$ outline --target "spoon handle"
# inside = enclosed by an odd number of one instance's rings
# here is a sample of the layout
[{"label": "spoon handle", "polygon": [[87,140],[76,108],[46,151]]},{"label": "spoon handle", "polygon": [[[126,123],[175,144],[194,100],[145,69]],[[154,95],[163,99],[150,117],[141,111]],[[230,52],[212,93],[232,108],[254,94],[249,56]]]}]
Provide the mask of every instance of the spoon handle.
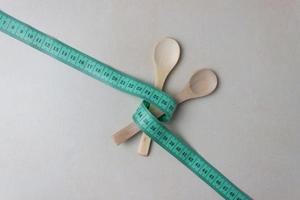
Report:
[{"label": "spoon handle", "polygon": [[140,131],[140,128],[133,122],[130,123],[130,124],[123,128],[119,130],[119,131],[112,135],[113,141],[118,145],[125,142],[125,141],[129,139],[135,135]]}]

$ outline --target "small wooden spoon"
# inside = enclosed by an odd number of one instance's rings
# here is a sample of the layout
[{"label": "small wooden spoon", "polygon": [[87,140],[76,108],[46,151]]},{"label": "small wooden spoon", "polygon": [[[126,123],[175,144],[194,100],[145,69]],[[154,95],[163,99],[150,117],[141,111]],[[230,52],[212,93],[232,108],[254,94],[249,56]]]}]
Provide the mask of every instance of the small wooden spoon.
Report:
[{"label": "small wooden spoon", "polygon": [[[171,38],[165,38],[159,42],[156,46],[154,50],[155,75],[155,79],[154,86],[157,88],[162,90],[166,79],[172,70],[176,65],[179,59],[180,55],[180,47],[178,43],[178,42]],[[142,134],[138,148],[137,152],[141,155],[146,156],[148,155],[151,143],[151,138],[149,137],[144,133],[142,133]],[[154,106],[150,106],[149,110],[156,116],[161,112],[156,108]]]},{"label": "small wooden spoon", "polygon": [[[192,76],[187,84],[183,90],[173,97],[177,100],[178,105],[188,100],[201,97],[207,96],[211,94],[216,89],[218,82],[217,76],[216,75],[212,70],[206,69],[203,69],[196,71]],[[140,131],[139,127],[133,122],[126,127],[116,133],[112,136],[115,143],[118,145],[124,142],[133,136]],[[162,114],[161,112],[160,115]]]}]

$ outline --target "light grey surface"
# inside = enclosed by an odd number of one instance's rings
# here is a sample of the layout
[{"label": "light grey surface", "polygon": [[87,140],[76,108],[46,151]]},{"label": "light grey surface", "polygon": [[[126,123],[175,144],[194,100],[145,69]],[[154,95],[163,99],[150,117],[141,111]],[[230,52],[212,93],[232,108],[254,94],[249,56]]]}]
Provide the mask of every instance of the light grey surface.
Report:
[{"label": "light grey surface", "polygon": [[[153,73],[151,56],[154,43],[163,37],[169,35],[179,40],[183,48],[182,60],[168,81],[167,90],[173,94],[179,91],[195,69],[209,66],[218,73],[221,83],[219,89],[213,96],[187,103],[179,109],[175,118],[170,124],[170,128],[183,137],[209,161],[235,183],[256,199],[283,199],[296,200],[300,198],[299,184],[300,148],[300,106],[299,76],[300,70],[300,2],[295,0],[213,1],[209,0],[177,1],[172,0],[164,1],[70,0],[0,0],[0,9],[69,44],[125,72],[149,82],[153,81]],[[140,100],[117,91],[1,33],[0,42],[0,199],[7,200],[94,200],[98,199],[123,200],[149,200],[222,199],[219,195],[158,146],[154,143],[150,158],[139,157],[136,153],[139,136],[124,145],[116,147],[111,140],[111,134],[128,123]]]}]

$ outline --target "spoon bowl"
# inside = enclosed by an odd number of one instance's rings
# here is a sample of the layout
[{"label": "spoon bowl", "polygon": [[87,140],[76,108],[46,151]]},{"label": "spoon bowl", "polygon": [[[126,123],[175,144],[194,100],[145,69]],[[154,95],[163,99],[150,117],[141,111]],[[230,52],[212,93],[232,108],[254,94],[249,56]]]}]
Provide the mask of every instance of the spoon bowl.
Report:
[{"label": "spoon bowl", "polygon": [[202,69],[200,70],[199,70],[193,74],[189,82],[189,87],[194,96],[193,98],[201,97],[206,96],[210,94],[216,89],[218,81],[216,74],[211,70],[207,69]]},{"label": "spoon bowl", "polygon": [[212,70],[208,69],[203,69],[196,71],[191,77],[189,81],[181,92],[176,95],[175,98],[178,102],[178,103],[182,103],[183,102],[191,99],[203,97],[208,95],[212,93],[217,88],[218,80],[217,76]]},{"label": "spoon bowl", "polygon": [[177,41],[171,38],[167,37],[158,42],[155,47],[154,52],[155,73],[155,86],[158,88],[162,88],[167,77],[172,70],[176,65],[177,64],[180,57],[180,47]]}]

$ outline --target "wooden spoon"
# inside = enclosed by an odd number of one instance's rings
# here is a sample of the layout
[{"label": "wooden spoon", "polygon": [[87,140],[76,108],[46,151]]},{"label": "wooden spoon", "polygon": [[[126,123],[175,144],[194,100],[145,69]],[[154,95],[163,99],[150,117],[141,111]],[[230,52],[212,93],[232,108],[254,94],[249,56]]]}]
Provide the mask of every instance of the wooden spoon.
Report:
[{"label": "wooden spoon", "polygon": [[[178,105],[188,100],[196,98],[203,97],[209,95],[216,89],[218,82],[218,80],[216,74],[211,70],[207,69],[203,69],[195,72],[192,76],[187,84],[181,92],[180,92],[176,95],[174,97],[177,101]],[[133,122],[118,132],[116,133],[112,136],[115,143],[118,145],[124,142],[133,136],[140,131],[139,127]],[[161,112],[160,115],[162,114]]]},{"label": "wooden spoon", "polygon": [[[154,49],[155,77],[154,85],[159,89],[162,89],[166,79],[169,74],[178,62],[180,55],[180,47],[177,41],[171,38],[167,37],[158,42]],[[112,136],[114,140],[118,145],[126,140],[126,136],[128,138],[132,137],[127,133],[131,133],[139,130],[132,129],[136,127],[131,125],[135,123],[132,123],[120,130]],[[157,113],[158,111],[155,107],[151,106],[150,108],[152,113]]]},{"label": "wooden spoon", "polygon": [[[178,42],[171,38],[165,38],[159,42],[156,46],[154,50],[155,75],[155,77],[154,86],[162,90],[166,79],[168,75],[169,75],[171,71],[176,65],[179,59],[180,55],[180,47],[178,43]],[[151,138],[149,137],[144,133],[142,133],[142,134],[138,148],[137,152],[141,155],[146,156],[148,155],[150,146],[151,144]],[[150,106],[149,110],[155,115],[158,116],[159,113],[160,115],[160,111],[156,108],[154,106]]]}]

